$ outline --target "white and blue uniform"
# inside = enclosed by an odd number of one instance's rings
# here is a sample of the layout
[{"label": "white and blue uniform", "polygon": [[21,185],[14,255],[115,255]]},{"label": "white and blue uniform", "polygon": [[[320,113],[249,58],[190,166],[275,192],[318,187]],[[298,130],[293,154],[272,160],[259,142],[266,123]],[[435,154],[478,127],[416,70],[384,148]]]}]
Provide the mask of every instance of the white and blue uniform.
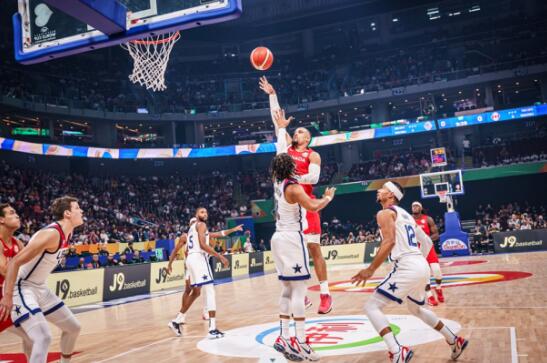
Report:
[{"label": "white and blue uniform", "polygon": [[[44,251],[41,255],[35,257],[30,261],[20,267],[13,295],[13,308],[11,316],[15,326],[20,326],[20,324],[31,316],[41,312],[46,316],[61,308],[64,304],[61,298],[55,295],[47,286],[47,278],[60,262],[66,250],[68,249],[70,236],[66,237],[61,227],[58,223],[54,223],[44,228],[49,229],[53,228],[59,232],[59,244],[57,250],[53,252]],[[33,243],[32,239],[29,244]]]},{"label": "white and blue uniform", "polygon": [[[186,266],[191,286],[199,286],[212,283],[214,282],[213,272],[209,263],[209,257],[206,251],[202,250],[199,241],[197,229],[198,223],[194,223],[189,230],[186,245],[187,253]],[[209,234],[206,230],[206,243],[209,244]]]},{"label": "white and blue uniform", "polygon": [[393,269],[381,283],[376,287],[376,292],[388,298],[401,304],[405,297],[419,305],[423,305],[425,301],[425,288],[429,281],[430,275],[429,266],[420,249],[419,244],[423,234],[417,232],[418,227],[413,217],[403,209],[397,206],[392,206],[389,208],[396,213],[395,228],[395,244],[388,258],[393,262]]},{"label": "white and blue uniform", "polygon": [[276,231],[273,235],[271,241],[271,247],[274,260],[279,279],[288,281],[293,280],[303,280],[310,279],[309,262],[309,255],[307,247],[304,241],[303,231],[307,229],[307,221],[305,217],[305,209],[297,203],[292,204],[287,201],[284,193],[287,186],[293,184],[299,184],[295,179],[287,179],[282,182],[274,184],[274,192],[276,207]]}]

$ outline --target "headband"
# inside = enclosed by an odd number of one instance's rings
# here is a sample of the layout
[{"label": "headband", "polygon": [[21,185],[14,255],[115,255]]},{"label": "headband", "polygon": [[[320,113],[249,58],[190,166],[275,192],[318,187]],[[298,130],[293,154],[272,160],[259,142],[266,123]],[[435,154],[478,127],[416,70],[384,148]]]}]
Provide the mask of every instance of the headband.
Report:
[{"label": "headband", "polygon": [[196,217],[192,217],[189,222],[190,225],[195,222],[197,222],[197,218]]},{"label": "headband", "polygon": [[403,198],[403,194],[400,190],[395,184],[390,181],[388,181],[382,186],[387,189],[394,194],[398,201],[399,201]]},{"label": "headband", "polygon": [[417,201],[414,201],[412,204],[412,206],[416,205],[420,207],[421,208],[423,208],[421,203]]}]

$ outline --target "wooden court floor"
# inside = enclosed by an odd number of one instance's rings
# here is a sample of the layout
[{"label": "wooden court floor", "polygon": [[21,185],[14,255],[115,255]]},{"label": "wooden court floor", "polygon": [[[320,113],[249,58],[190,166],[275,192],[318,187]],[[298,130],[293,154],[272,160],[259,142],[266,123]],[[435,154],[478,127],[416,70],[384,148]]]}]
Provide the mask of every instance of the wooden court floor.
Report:
[{"label": "wooden court floor", "polygon": [[[470,345],[458,361],[463,362],[547,362],[547,253],[538,252],[446,259],[442,261],[485,260],[485,263],[459,266],[443,266],[444,275],[472,272],[519,271],[533,274],[527,278],[473,285],[445,288],[446,303],[432,309],[441,317],[459,322],[462,327],[461,334],[470,339]],[[76,314],[83,327],[77,346],[79,353],[72,362],[197,362],[201,363],[220,362],[284,362],[271,348],[271,356],[256,358],[229,357],[204,352],[196,347],[207,333],[207,323],[201,320],[202,301],[200,297],[189,312],[183,338],[175,338],[166,325],[179,309],[181,292],[141,301]],[[217,315],[218,327],[223,331],[258,324],[277,322],[279,283],[273,274],[216,286],[218,311]],[[331,318],[342,315],[362,315],[362,306],[371,294],[363,293],[337,292],[333,294],[335,306],[333,312],[326,316],[317,316],[318,292],[309,291],[314,307],[308,311],[308,319]],[[448,347],[441,339],[427,344],[415,345],[414,362],[450,362]],[[388,362],[385,350],[367,353],[322,357],[322,362]],[[0,361],[4,362],[2,354],[21,352],[17,337],[4,332],[0,337]],[[348,280],[359,266],[337,266],[329,269],[330,281]],[[409,315],[405,305],[393,304],[385,311],[389,314]],[[59,351],[59,331],[52,327],[54,337],[51,351]],[[232,341],[215,341],[218,351],[222,351],[228,344],[237,351]],[[387,264],[377,274],[378,278],[384,276],[388,270]]]}]

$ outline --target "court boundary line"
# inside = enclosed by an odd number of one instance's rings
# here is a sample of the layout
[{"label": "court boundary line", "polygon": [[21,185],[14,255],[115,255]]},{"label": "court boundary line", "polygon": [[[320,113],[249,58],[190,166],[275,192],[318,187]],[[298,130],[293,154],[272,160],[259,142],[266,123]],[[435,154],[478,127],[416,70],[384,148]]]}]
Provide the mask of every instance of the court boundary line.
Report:
[{"label": "court boundary line", "polygon": [[510,332],[511,352],[511,359],[512,363],[518,363],[519,359],[518,358],[517,345],[516,330],[517,329],[513,326],[509,328]]},{"label": "court boundary line", "polygon": [[94,363],[101,363],[106,362],[122,357],[126,355],[155,345],[158,344],[171,340],[177,339],[179,337],[171,337],[163,339],[162,339],[152,343],[142,346],[135,348],[129,350],[116,355],[103,360],[97,361],[92,362]]}]

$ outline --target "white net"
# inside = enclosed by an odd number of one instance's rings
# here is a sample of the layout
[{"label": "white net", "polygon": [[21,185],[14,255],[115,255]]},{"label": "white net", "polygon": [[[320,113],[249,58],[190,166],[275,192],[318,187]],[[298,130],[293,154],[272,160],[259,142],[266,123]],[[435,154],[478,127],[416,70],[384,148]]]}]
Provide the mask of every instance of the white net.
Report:
[{"label": "white net", "polygon": [[133,72],[129,75],[129,79],[134,83],[139,84],[154,91],[162,91],[166,89],[165,80],[165,74],[171,51],[174,45],[180,38],[180,32],[175,32],[150,37],[139,40],[133,40],[121,46],[128,51],[134,61]]}]

